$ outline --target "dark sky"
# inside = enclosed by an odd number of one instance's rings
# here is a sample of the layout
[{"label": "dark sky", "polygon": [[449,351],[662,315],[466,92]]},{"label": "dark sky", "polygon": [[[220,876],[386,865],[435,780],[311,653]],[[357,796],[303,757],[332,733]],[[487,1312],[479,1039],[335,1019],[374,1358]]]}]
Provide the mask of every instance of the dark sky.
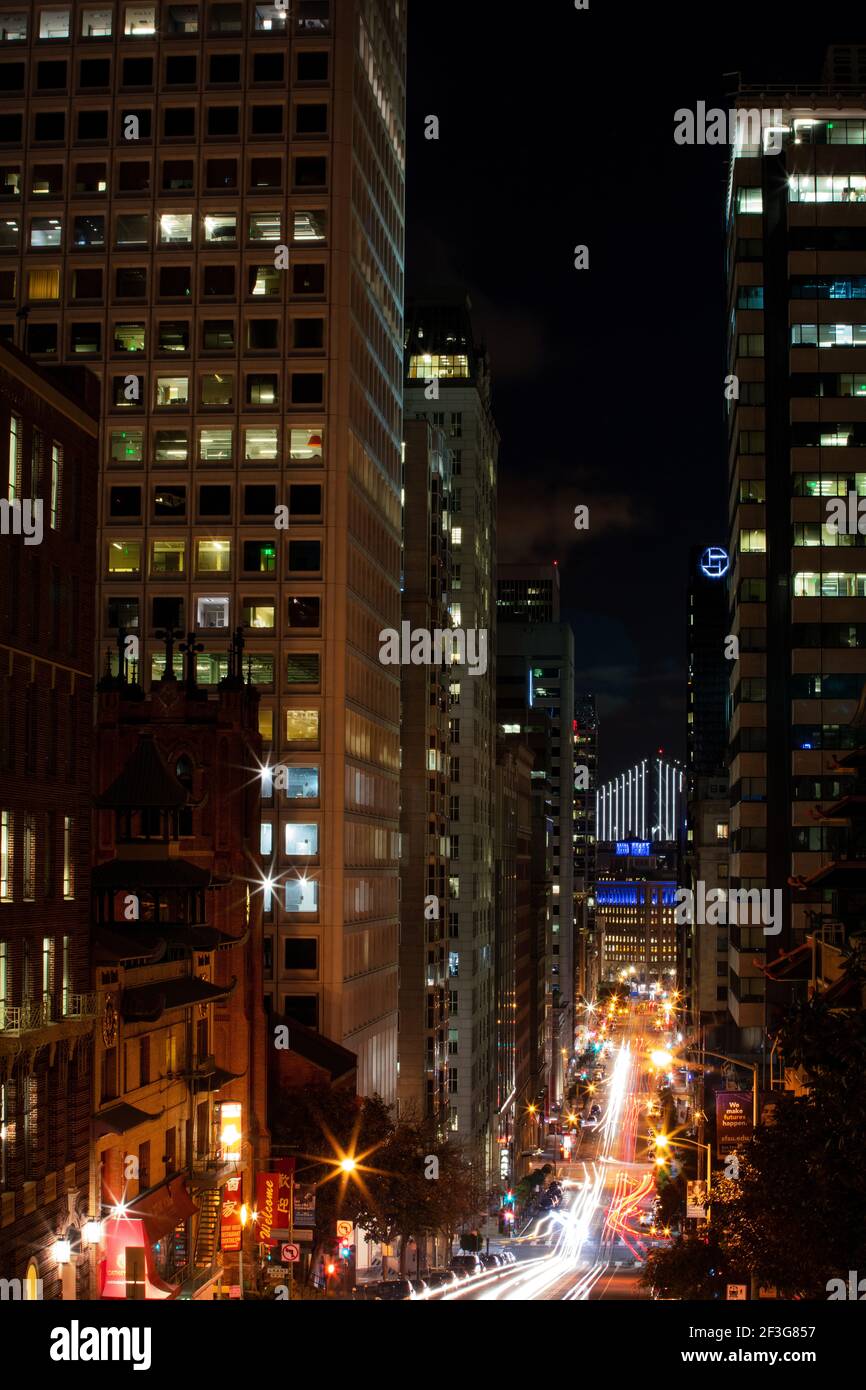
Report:
[{"label": "dark sky", "polygon": [[[606,776],[659,747],[683,757],[686,575],[689,545],[726,538],[723,230],[726,151],[721,147],[683,147],[673,143],[674,111],[700,101],[726,108],[739,71],[749,83],[817,84],[828,42],[866,42],[866,11],[838,3],[642,4],[592,0],[584,13],[567,0],[496,4],[483,0],[410,0],[407,282],[453,282],[469,289],[478,338],[487,344],[492,364],[495,415],[500,433],[499,554],[502,560],[560,561],[564,615],[575,632],[576,688],[596,691],[602,716],[601,763]],[[590,531],[574,531],[574,507],[590,506]],[[590,270],[574,270],[574,246],[588,245]],[[440,140],[424,140],[424,119],[439,116]]]}]

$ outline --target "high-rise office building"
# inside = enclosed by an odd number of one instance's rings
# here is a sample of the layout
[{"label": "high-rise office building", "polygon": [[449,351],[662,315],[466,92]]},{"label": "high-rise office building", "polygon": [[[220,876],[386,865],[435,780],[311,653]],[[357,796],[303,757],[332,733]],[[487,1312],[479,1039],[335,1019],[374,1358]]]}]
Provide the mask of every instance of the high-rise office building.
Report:
[{"label": "high-rise office building", "polygon": [[450,615],[453,626],[487,634],[487,668],[473,675],[464,667],[450,669],[450,750],[451,800],[449,809],[450,861],[448,894],[449,970],[455,970],[449,981],[449,1127],[481,1157],[491,1178],[498,1170],[493,1118],[495,1098],[494,849],[495,743],[495,639],[494,574],[498,436],[492,412],[489,362],[484,348],[476,345],[469,301],[450,289],[421,292],[407,303],[405,347],[405,418],[423,418],[444,430],[452,461],[450,529],[452,554]]},{"label": "high-rise office building", "polygon": [[558,566],[555,562],[550,565],[526,565],[499,563],[497,567],[497,593],[496,602],[498,623],[511,622],[534,623],[559,621],[560,611],[560,579]]},{"label": "high-rise office building", "polygon": [[[533,772],[535,778],[546,777],[553,831],[551,896],[546,953],[548,974],[544,984],[550,1004],[547,1047],[551,1101],[561,1100],[563,1087],[563,1049],[568,1056],[573,1048],[574,992],[574,857],[573,834],[574,775],[573,711],[574,707],[574,638],[570,625],[556,622],[527,624],[506,621],[498,630],[499,678],[498,725],[502,734],[525,732],[535,712],[545,712],[551,722],[553,744],[550,764]],[[524,703],[529,715],[521,717],[519,710]]]},{"label": "high-rise office building", "polygon": [[41,362],[85,362],[103,381],[98,631],[105,646],[121,627],[139,637],[144,684],[164,669],[163,629],[194,634],[199,684],[213,685],[227,672],[229,632],[241,625],[269,763],[284,763],[262,834],[274,864],[266,906],[275,930],[277,960],[298,935],[311,942],[303,978],[277,982],[277,1011],[290,995],[299,1018],[357,1053],[359,1090],[396,1096],[399,678],[378,662],[378,631],[399,622],[403,252],[405,0],[296,0],[290,5],[203,2],[191,4],[18,6],[6,28],[0,101],[0,139],[3,145],[0,331],[13,332],[20,310],[26,348]]},{"label": "high-rise office building", "polygon": [[[727,763],[728,685],[730,663],[724,654],[728,629],[727,552],[719,545],[691,548],[687,584],[687,626],[686,835],[683,883],[699,896],[698,883],[704,883],[704,892],[728,887],[729,811]],[[692,1024],[717,1031],[721,1046],[727,1015],[728,971],[728,925],[689,920],[679,927],[680,947],[678,953],[679,986],[687,1018]]]},{"label": "high-rise office building", "polygon": [[830,50],[822,83],[774,88],[742,85],[736,98],[737,109],[779,107],[774,140],[745,134],[732,151],[727,208],[730,335],[728,361],[739,388],[729,403],[729,466],[731,489],[731,632],[739,638],[739,657],[730,668],[731,886],[781,893],[781,932],[768,936],[760,924],[737,924],[730,929],[728,1005],[734,1030],[729,1044],[755,1051],[787,996],[760,968],[802,941],[812,914],[829,911],[821,883],[792,899],[788,880],[809,877],[844,851],[845,826],[820,823],[815,807],[831,804],[851,786],[835,769],[855,735],[848,730],[866,674],[866,566],[849,520],[833,516],[866,491],[866,425],[863,420],[860,346],[866,342],[866,224],[866,174],[862,159],[866,110],[860,78],[862,50],[841,45]]},{"label": "high-rise office building", "polygon": [[[448,988],[459,984],[459,959],[449,958],[448,854],[450,795],[449,762],[449,685],[456,668],[443,664],[402,666],[401,701],[401,877],[399,1081],[397,1094],[402,1106],[414,1105],[416,1115],[433,1117],[445,1130],[448,1106]],[[424,420],[406,420],[403,483],[405,493],[401,619],[415,631],[449,630],[450,524],[449,520],[450,460],[443,431]]]},{"label": "high-rise office building", "polygon": [[598,752],[599,724],[595,695],[583,692],[576,695],[573,730],[575,787],[574,792],[574,829],[575,983],[577,993],[588,998],[593,995],[597,981],[597,953],[595,935],[595,906],[596,852],[597,830],[595,818],[596,792],[598,777]]},{"label": "high-rise office building", "polygon": [[664,758],[660,749],[656,758],[646,759],[602,784],[596,791],[596,815],[597,837],[599,842],[635,840],[673,844],[681,842],[684,823],[685,789],[684,770],[680,764]]}]

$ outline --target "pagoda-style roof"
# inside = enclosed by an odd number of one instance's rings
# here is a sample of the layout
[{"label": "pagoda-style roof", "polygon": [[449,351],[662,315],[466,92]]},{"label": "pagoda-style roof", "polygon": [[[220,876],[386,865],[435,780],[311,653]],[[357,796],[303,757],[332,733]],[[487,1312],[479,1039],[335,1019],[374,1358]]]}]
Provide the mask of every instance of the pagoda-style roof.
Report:
[{"label": "pagoda-style roof", "polygon": [[187,790],[168,767],[151,732],[145,731],[140,734],[134,750],[122,770],[105,792],[95,800],[96,807],[112,809],[177,809],[189,805],[189,795]]},{"label": "pagoda-style roof", "polygon": [[124,1102],[118,1102],[107,1109],[97,1112],[93,1117],[94,1133],[97,1138],[109,1133],[121,1135],[138,1126],[159,1118],[165,1111],[164,1107],[154,1115]]},{"label": "pagoda-style roof", "polygon": [[807,888],[818,886],[827,889],[845,890],[853,892],[866,892],[866,859],[833,861],[819,868],[811,875],[790,877],[788,883],[793,889],[803,891]]},{"label": "pagoda-style roof", "polygon": [[764,964],[756,962],[766,977],[775,981],[790,980],[809,980],[812,974],[812,945],[808,942],[799,945],[775,958],[772,962]]},{"label": "pagoda-style roof", "polygon": [[866,794],[860,793],[847,793],[840,800],[825,808],[818,811],[818,818],[822,821],[827,821],[833,819],[838,819],[848,822],[857,811],[866,814]]},{"label": "pagoda-style roof", "polygon": [[289,1031],[289,1049],[330,1074],[331,1080],[335,1081],[353,1071],[357,1066],[357,1055],[333,1040],[288,1016],[272,1016],[271,1021],[285,1024]]},{"label": "pagoda-style roof", "polygon": [[236,987],[236,979],[226,986],[218,986],[190,975],[161,980],[123,990],[120,1005],[120,1013],[126,1021],[140,1021],[155,1022],[167,1011],[189,1007],[196,1004],[206,1005],[231,995]]},{"label": "pagoda-style roof", "polygon": [[92,870],[92,886],[96,889],[136,889],[134,888],[198,889],[211,887],[214,881],[209,870],[184,859],[166,857],[157,859],[144,858],[108,860]]},{"label": "pagoda-style roof", "polygon": [[139,932],[123,932],[104,927],[95,928],[93,939],[95,963],[99,965],[121,964],[125,961],[143,960],[148,964],[154,964],[163,959],[166,949],[166,942],[162,935]]}]

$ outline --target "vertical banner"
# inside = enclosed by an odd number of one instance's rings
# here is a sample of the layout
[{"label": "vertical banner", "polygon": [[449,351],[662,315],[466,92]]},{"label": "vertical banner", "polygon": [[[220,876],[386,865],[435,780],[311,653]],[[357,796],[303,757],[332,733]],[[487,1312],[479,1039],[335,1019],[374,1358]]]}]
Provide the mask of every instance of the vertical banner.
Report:
[{"label": "vertical banner", "polygon": [[745,1141],[751,1138],[753,1131],[753,1098],[751,1092],[719,1091],[716,1095],[716,1148],[718,1157],[724,1157],[741,1149]]},{"label": "vertical banner", "polygon": [[292,1219],[291,1204],[295,1161],[293,1157],[276,1161],[274,1165],[278,1180],[275,1220],[275,1229],[287,1234],[292,1228]]},{"label": "vertical banner", "polygon": [[272,1247],[275,1243],[272,1233],[275,1226],[279,1224],[276,1219],[279,1174],[275,1172],[257,1173],[256,1182],[258,1221],[256,1228],[256,1240],[267,1247]]},{"label": "vertical banner", "polygon": [[223,1252],[235,1252],[240,1249],[242,1229],[240,1215],[243,1202],[243,1181],[242,1174],[227,1180],[222,1189],[221,1210],[220,1247]]},{"label": "vertical banner", "polygon": [[294,1189],[295,1202],[294,1219],[295,1228],[314,1228],[316,1223],[316,1189],[315,1184],[300,1184],[296,1182]]}]

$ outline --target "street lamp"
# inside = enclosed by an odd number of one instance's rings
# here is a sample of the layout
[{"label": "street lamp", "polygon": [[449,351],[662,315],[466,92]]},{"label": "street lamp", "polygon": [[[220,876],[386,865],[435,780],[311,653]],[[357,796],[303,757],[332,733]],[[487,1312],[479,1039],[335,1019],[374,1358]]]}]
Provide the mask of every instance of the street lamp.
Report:
[{"label": "street lamp", "polygon": [[[752,1072],[753,1122],[753,1126],[757,1130],[759,1109],[758,1102],[758,1063],[752,1063],[733,1058],[702,1048],[702,1053],[727,1062],[731,1065],[748,1069]],[[697,1069],[712,1070],[701,1063],[694,1063],[690,1061],[689,1066]]]}]

